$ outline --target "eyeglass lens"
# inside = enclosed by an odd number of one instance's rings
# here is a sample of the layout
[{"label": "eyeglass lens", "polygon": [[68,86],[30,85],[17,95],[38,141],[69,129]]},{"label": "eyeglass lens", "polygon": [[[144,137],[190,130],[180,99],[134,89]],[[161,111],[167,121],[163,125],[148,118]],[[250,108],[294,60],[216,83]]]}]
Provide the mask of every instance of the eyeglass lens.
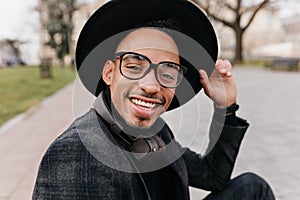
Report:
[{"label": "eyeglass lens", "polygon": [[183,74],[183,72],[181,68],[178,64],[171,62],[161,62],[158,64],[152,64],[149,59],[141,55],[137,54],[129,53],[127,53],[121,56],[121,63],[120,69],[122,74],[126,77],[130,79],[134,79],[136,80],[144,77],[150,70],[151,66],[156,66],[156,75],[158,82],[162,85],[166,87],[176,87],[180,82],[182,78]]}]

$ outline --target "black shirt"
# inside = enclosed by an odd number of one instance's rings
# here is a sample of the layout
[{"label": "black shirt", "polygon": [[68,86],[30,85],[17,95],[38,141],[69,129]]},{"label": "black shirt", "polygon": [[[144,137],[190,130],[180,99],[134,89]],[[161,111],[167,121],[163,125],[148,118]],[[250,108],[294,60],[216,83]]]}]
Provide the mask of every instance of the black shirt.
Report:
[{"label": "black shirt", "polygon": [[152,200],[158,200],[175,199],[174,195],[174,191],[182,190],[182,187],[177,175],[170,166],[154,171],[145,173],[142,173],[142,176],[146,184],[148,190],[150,194]]}]

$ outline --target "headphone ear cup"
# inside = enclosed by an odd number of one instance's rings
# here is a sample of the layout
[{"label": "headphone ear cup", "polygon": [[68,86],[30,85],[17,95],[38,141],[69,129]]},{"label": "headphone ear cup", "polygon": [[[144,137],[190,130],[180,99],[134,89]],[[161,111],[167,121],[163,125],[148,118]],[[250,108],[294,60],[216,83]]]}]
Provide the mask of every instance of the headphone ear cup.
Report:
[{"label": "headphone ear cup", "polygon": [[141,159],[147,155],[150,151],[151,150],[149,145],[147,141],[143,138],[140,138],[138,139],[131,145],[130,150],[132,152],[136,154],[134,154],[136,158],[136,159],[140,160]]},{"label": "headphone ear cup", "polygon": [[156,151],[165,149],[166,144],[165,143],[162,139],[162,138],[157,135],[156,135],[149,138],[141,138],[137,139],[132,145],[131,144],[130,151],[133,152],[136,158],[136,159],[140,160],[147,156],[148,153],[152,152],[156,152]]}]

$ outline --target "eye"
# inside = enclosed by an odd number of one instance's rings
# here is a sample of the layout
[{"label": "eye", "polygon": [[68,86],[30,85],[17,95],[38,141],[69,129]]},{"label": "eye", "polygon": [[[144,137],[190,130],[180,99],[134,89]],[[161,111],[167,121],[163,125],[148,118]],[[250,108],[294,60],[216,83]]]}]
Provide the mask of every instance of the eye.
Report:
[{"label": "eye", "polygon": [[165,62],[167,63],[162,63],[159,65],[158,72],[159,76],[162,81],[169,82],[177,82],[178,77],[179,73],[176,67],[177,66],[172,63],[169,63]]},{"label": "eye", "polygon": [[175,76],[173,74],[169,73],[161,73],[160,76],[160,78],[164,80],[165,81],[172,82],[176,80]]},{"label": "eye", "polygon": [[143,70],[144,69],[140,66],[128,64],[128,65],[125,66],[127,70],[134,72],[142,72]]}]

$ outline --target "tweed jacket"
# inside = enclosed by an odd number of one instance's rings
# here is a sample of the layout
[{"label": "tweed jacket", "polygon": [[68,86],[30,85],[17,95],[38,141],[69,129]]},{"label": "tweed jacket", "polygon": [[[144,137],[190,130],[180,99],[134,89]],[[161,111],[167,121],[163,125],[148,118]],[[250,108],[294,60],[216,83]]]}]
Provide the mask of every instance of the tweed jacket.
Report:
[{"label": "tweed jacket", "polygon": [[[129,165],[123,155],[111,155],[110,147],[107,143],[107,138],[115,144],[119,144],[106,127],[104,122],[97,114],[93,108],[87,113],[74,121],[70,127],[52,143],[43,157],[40,165],[33,194],[32,199],[94,199],[117,200],[123,199],[136,200],[150,199],[149,192],[140,173],[131,173],[117,170],[106,165],[99,161],[99,155],[101,160],[119,160],[118,165]],[[223,189],[229,181],[242,139],[249,124],[244,120],[237,118],[238,125],[230,126],[221,124],[213,118],[210,130],[210,132],[221,128],[222,132],[218,140],[212,149],[207,155],[203,157],[187,148],[183,148],[178,143],[178,148],[184,151],[183,155],[171,164],[170,166],[177,176],[177,183],[170,183],[181,189],[174,191],[174,197],[185,200],[189,199],[189,186],[191,186],[210,191],[218,191]],[[87,150],[87,143],[92,147],[97,146],[96,151],[101,152],[98,154],[93,154],[93,150]],[[163,140],[173,139],[172,132],[168,129],[167,137]]]}]

